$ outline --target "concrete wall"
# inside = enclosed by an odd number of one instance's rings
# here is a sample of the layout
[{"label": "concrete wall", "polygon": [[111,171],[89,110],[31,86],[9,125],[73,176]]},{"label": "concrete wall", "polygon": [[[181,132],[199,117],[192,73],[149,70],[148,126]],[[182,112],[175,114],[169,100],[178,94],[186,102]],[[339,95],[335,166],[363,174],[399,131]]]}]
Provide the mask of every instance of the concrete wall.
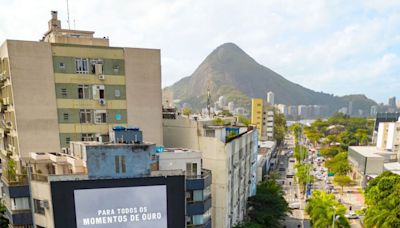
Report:
[{"label": "concrete wall", "polygon": [[179,118],[177,119],[163,119],[163,130],[164,146],[171,148],[188,148],[198,150],[200,150],[198,135],[197,125],[197,121],[192,121],[186,118]]},{"label": "concrete wall", "polygon": [[195,175],[201,175],[201,156],[202,156],[201,152],[196,152],[193,151],[189,152],[164,152],[159,154],[159,170],[177,170],[177,169],[186,171],[186,163],[197,163],[197,174]]},{"label": "concrete wall", "polygon": [[163,145],[162,116],[161,76],[161,69],[160,50],[150,49],[124,48],[125,65],[126,83],[127,107],[128,115],[128,125],[140,127],[143,131],[145,141],[153,142],[159,145]]},{"label": "concrete wall", "polygon": [[[136,146],[116,145],[111,145],[109,146],[87,146],[86,148],[88,176],[91,178],[104,178],[102,177],[110,178],[108,177],[117,178],[138,177],[151,174],[150,173],[152,154],[156,153],[155,152],[155,146],[148,146],[141,148]],[[121,172],[117,173],[115,169],[115,156],[125,156],[126,172],[124,173]],[[120,169],[121,171],[121,164]]]},{"label": "concrete wall", "polygon": [[52,152],[56,151],[60,151],[60,144],[55,93],[51,47],[49,43],[22,41],[12,41],[8,40],[7,45],[10,58],[11,77],[14,105],[16,112],[16,128],[18,133],[19,147],[21,157],[28,157],[30,151]]},{"label": "concrete wall", "polygon": [[31,183],[32,199],[43,200],[47,200],[49,203],[49,208],[45,210],[45,215],[43,215],[35,213],[33,214],[36,225],[39,225],[43,227],[50,228],[54,228],[53,213],[53,208],[50,189],[49,183],[47,182],[31,181]]}]

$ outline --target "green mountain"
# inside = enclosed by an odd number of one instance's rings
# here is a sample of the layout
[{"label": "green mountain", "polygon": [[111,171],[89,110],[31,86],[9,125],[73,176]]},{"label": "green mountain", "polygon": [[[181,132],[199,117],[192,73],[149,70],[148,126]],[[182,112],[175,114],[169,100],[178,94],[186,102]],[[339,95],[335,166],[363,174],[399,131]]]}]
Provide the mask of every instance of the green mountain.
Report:
[{"label": "green mountain", "polygon": [[260,98],[265,98],[268,91],[275,92],[275,103],[290,105],[328,105],[330,114],[336,111],[340,108],[348,106],[349,101],[353,101],[353,110],[361,109],[369,114],[370,105],[376,105],[375,102],[362,95],[340,97],[320,92],[313,91],[293,82],[289,81],[277,73],[266,67],[258,63],[251,57],[236,45],[232,43],[225,43],[217,48],[210,54],[204,60],[191,76],[183,78],[170,87],[165,88],[173,91],[175,99],[180,99],[180,104],[188,103],[196,110],[206,107],[206,100],[207,88],[211,90],[211,95],[213,102],[217,100],[219,96],[225,96],[228,101],[234,101],[236,106],[249,107],[251,98],[255,97]]}]

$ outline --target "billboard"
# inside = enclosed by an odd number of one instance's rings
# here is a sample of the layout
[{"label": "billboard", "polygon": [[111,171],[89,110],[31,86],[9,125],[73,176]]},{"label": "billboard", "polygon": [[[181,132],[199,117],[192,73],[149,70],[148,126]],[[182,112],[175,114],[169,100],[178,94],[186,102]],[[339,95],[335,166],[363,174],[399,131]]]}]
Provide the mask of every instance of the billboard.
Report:
[{"label": "billboard", "polygon": [[131,187],[109,188],[92,189],[74,190],[76,220],[77,228],[93,227],[112,228],[116,227],[125,228],[133,227],[142,228],[167,228],[167,197],[165,184],[156,186],[143,186]]},{"label": "billboard", "polygon": [[71,180],[59,181],[51,181],[52,206],[54,223],[54,227],[61,228],[128,228],[184,228],[186,224],[185,213],[185,176],[179,176],[148,177],[128,178],[106,179]]}]

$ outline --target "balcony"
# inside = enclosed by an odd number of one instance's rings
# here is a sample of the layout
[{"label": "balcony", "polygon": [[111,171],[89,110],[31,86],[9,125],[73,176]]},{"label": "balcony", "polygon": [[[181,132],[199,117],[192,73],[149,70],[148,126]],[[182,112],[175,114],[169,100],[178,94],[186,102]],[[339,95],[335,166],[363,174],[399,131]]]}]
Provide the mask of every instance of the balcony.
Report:
[{"label": "balcony", "polygon": [[211,219],[207,219],[209,220],[207,221],[203,224],[199,225],[189,224],[188,223],[187,228],[210,228],[212,227],[212,223]]},{"label": "balcony", "polygon": [[202,169],[201,175],[192,175],[194,176],[187,175],[186,178],[186,189],[189,190],[200,190],[205,188],[211,184],[212,178],[211,172],[210,170]]},{"label": "balcony", "polygon": [[5,212],[5,216],[13,226],[18,226],[29,225],[33,224],[32,212],[31,209],[25,210],[12,210],[10,213],[9,208],[7,208],[7,209]]},{"label": "balcony", "polygon": [[4,170],[4,175],[2,175],[1,180],[8,186],[23,186],[28,185],[28,179],[26,174],[8,174],[7,170]]},{"label": "balcony", "polygon": [[212,203],[211,196],[208,197],[202,201],[198,201],[194,202],[192,201],[188,201],[186,207],[186,212],[187,216],[198,215],[200,215],[206,213],[211,207]]}]

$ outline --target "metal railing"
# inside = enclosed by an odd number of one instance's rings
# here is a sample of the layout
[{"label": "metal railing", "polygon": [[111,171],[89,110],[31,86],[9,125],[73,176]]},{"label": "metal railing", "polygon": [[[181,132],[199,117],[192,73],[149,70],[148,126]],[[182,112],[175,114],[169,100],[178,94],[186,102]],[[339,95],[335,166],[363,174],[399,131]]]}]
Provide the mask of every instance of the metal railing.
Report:
[{"label": "metal railing", "polygon": [[211,171],[210,170],[202,169],[201,174],[199,175],[186,175],[186,179],[204,179],[211,175]]}]

